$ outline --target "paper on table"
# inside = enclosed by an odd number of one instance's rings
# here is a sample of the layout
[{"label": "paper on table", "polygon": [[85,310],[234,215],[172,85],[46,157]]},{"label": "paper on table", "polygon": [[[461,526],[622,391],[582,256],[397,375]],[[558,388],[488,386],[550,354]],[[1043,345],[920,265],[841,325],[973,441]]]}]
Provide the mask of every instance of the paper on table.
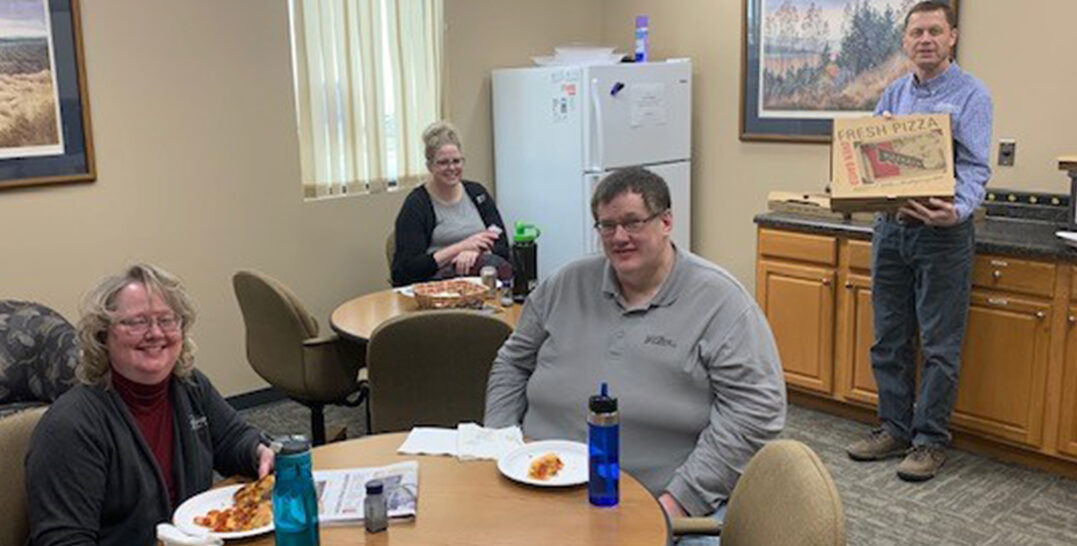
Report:
[{"label": "paper on table", "polygon": [[398,453],[405,454],[450,455],[456,456],[457,452],[457,433],[455,429],[428,427],[414,427],[405,440],[398,448]]},{"label": "paper on table", "polygon": [[398,449],[398,453],[405,454],[447,455],[457,456],[460,460],[488,459],[496,459],[523,444],[522,434],[518,425],[499,429],[491,429],[482,427],[474,423],[461,423],[457,429],[426,427],[415,427]]},{"label": "paper on table", "polygon": [[457,457],[462,460],[487,459],[495,460],[524,444],[519,426],[512,426],[499,429],[494,429],[482,427],[474,423],[460,423],[457,429]]}]

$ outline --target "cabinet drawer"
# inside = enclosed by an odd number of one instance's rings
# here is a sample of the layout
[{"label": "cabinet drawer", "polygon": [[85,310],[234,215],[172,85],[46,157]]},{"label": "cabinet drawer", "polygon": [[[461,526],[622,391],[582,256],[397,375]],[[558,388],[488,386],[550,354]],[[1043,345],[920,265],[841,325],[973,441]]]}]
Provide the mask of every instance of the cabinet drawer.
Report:
[{"label": "cabinet drawer", "polygon": [[837,241],[835,237],[822,235],[815,235],[795,232],[761,229],[759,233],[759,253],[764,256],[789,259],[826,265],[837,265]]},{"label": "cabinet drawer", "polygon": [[855,269],[859,269],[867,271],[871,269],[871,250],[872,246],[870,241],[848,240],[847,243],[848,263],[850,268]]},{"label": "cabinet drawer", "polygon": [[972,280],[975,286],[1048,297],[1052,295],[1053,291],[1055,271],[1055,265],[1050,263],[1038,262],[1001,256],[982,255],[976,256],[973,267]]}]

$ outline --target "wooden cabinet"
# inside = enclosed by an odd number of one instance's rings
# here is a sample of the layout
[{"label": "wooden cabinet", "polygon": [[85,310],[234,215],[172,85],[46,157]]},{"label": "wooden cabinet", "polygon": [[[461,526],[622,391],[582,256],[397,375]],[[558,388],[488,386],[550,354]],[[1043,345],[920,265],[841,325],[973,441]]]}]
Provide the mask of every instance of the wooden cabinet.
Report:
[{"label": "wooden cabinet", "polygon": [[861,274],[847,274],[842,283],[843,289],[839,296],[839,316],[837,330],[836,366],[841,378],[837,393],[844,400],[874,406],[878,403],[877,389],[870,362],[870,348],[874,341],[873,330],[873,315],[871,297],[871,277]]},{"label": "wooden cabinet", "polygon": [[985,433],[1029,446],[1041,444],[1049,349],[1051,302],[1013,296],[991,291],[974,290],[971,296],[968,325],[963,349],[957,396],[951,421],[954,426]]},{"label": "wooden cabinet", "polygon": [[[1016,461],[1044,460],[1077,475],[1077,344],[1077,266],[1013,256],[977,254],[973,265],[970,310],[951,428],[967,435],[971,442],[996,455],[1011,450]],[[879,402],[870,360],[873,331],[870,240],[761,227],[759,231],[756,298],[768,317],[778,345],[787,383],[803,399],[845,415],[871,416],[866,412]]]},{"label": "wooden cabinet", "polygon": [[833,369],[834,289],[837,259],[837,241],[836,237],[761,228],[759,232],[756,294],[757,300],[767,317],[775,336],[787,384],[827,395],[833,393]]},{"label": "wooden cabinet", "polygon": [[[1068,308],[1065,342],[1065,353],[1062,380],[1062,401],[1058,435],[1058,450],[1062,453],[1077,457],[1077,306],[1071,304]],[[1077,290],[1070,293],[1077,296]]]},{"label": "wooden cabinet", "polygon": [[833,269],[782,262],[760,261],[757,270],[757,299],[767,317],[776,340],[787,384],[822,393],[831,394],[833,387],[833,326],[834,304],[833,287],[835,274]]}]

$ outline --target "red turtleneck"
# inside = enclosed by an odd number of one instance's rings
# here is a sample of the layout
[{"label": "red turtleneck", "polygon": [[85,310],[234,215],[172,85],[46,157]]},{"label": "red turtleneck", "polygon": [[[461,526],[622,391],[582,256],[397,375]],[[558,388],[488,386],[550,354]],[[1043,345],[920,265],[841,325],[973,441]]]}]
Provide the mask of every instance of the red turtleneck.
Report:
[{"label": "red turtleneck", "polygon": [[157,384],[150,385],[134,382],[113,370],[111,375],[113,386],[123,400],[137,423],[138,428],[157,461],[171,500],[175,503],[175,491],[172,475],[173,422],[171,401],[169,391],[171,376]]}]

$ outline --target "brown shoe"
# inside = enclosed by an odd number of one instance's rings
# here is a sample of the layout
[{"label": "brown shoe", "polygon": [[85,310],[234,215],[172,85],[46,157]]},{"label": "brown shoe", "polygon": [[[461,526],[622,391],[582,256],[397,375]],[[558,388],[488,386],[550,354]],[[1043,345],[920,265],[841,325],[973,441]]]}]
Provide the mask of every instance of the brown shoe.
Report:
[{"label": "brown shoe", "polygon": [[878,428],[871,431],[867,437],[850,445],[846,449],[848,456],[852,459],[858,461],[875,461],[900,456],[906,452],[910,445],[908,441],[900,440],[892,436],[882,428]]},{"label": "brown shoe", "polygon": [[944,464],[946,457],[944,450],[941,446],[921,445],[912,447],[897,469],[897,475],[902,479],[908,481],[923,481],[933,478]]}]

